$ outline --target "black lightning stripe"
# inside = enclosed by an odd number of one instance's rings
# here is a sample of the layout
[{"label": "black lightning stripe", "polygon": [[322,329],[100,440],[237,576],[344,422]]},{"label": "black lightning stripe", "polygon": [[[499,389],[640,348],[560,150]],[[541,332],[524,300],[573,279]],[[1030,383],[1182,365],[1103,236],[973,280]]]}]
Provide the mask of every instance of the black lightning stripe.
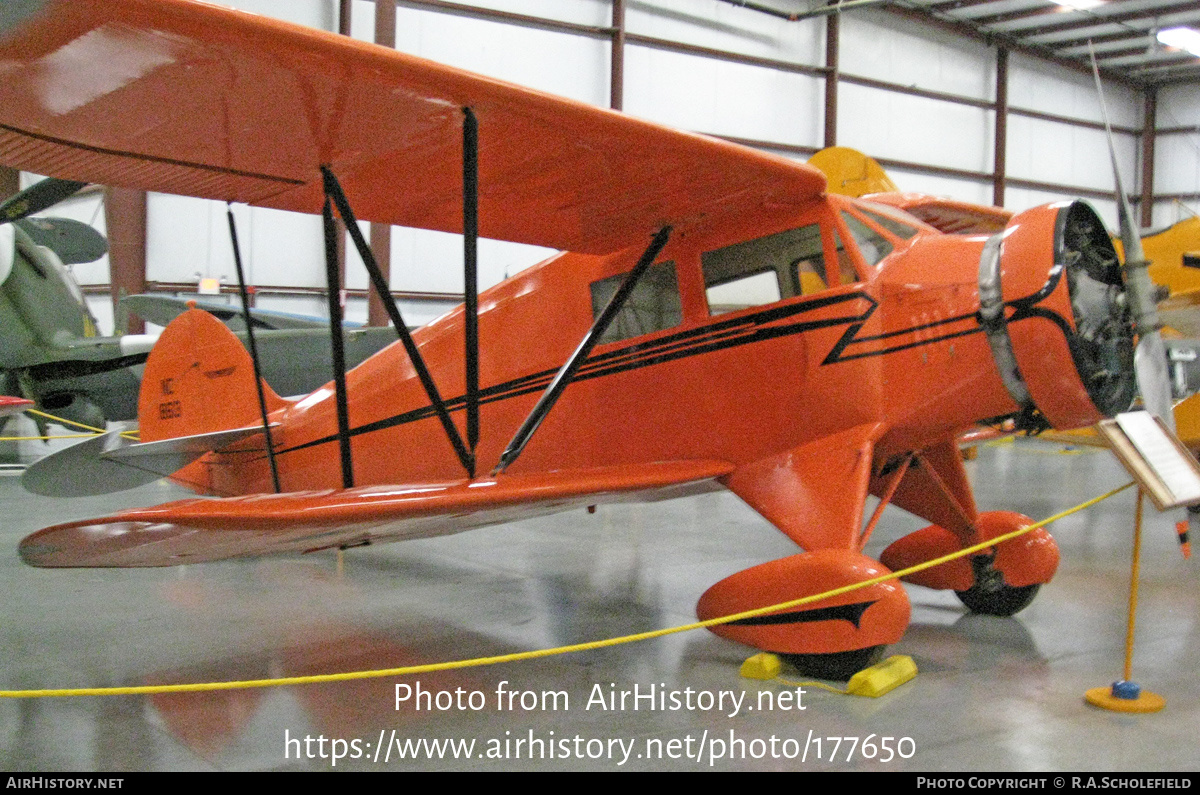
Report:
[{"label": "black lightning stripe", "polygon": [[[625,372],[693,356],[830,327],[846,326],[845,332],[822,362],[823,366],[851,360],[879,356],[983,332],[977,313],[964,314],[877,335],[859,337],[859,332],[878,308],[878,301],[865,291],[860,290],[781,305],[652,339],[637,342],[590,356],[572,380],[581,381]],[[497,402],[544,390],[558,372],[556,367],[480,389],[480,405]],[[1015,309],[1008,322],[1035,316],[1053,320],[1067,332],[1071,326],[1054,312],[1034,306],[1052,292],[1062,274],[1059,269],[1037,293],[1008,303]],[[351,428],[351,436],[367,434],[435,416],[434,408],[429,405]],[[277,456],[337,441],[334,434],[277,451]],[[841,306],[846,310],[833,317],[804,320],[805,315],[833,306]],[[899,342],[907,335],[939,329],[945,330],[918,341]],[[465,395],[445,400],[448,412],[464,409]],[[848,346],[883,342],[882,346],[856,353],[846,353]]]},{"label": "black lightning stripe", "polygon": [[726,626],[763,626],[798,623],[808,623],[831,620],[844,620],[850,622],[857,630],[860,626],[861,618],[866,610],[879,600],[837,606],[766,615],[729,622]]}]

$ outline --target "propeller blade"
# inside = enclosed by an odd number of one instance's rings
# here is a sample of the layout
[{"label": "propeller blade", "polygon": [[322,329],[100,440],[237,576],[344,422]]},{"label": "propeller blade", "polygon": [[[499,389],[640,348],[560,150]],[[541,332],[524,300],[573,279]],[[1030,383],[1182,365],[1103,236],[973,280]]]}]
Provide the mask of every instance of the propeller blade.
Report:
[{"label": "propeller blade", "polygon": [[1156,289],[1148,274],[1148,263],[1145,258],[1139,232],[1122,182],[1099,71],[1093,49],[1091,54],[1092,68],[1099,98],[1102,117],[1106,130],[1114,178],[1121,239],[1124,248],[1126,284],[1139,342],[1135,352],[1135,370],[1139,389],[1147,410],[1159,417],[1171,430],[1175,428],[1169,375],[1164,344],[1159,333],[1160,323],[1156,306]]},{"label": "propeller blade", "polygon": [[64,264],[70,265],[94,262],[108,252],[108,246],[106,238],[92,226],[72,219],[44,217],[19,219],[13,223],[19,227],[38,245],[47,247],[55,252]]},{"label": "propeller blade", "polygon": [[1147,410],[1163,419],[1166,424],[1174,430],[1173,402],[1165,346],[1158,331],[1140,337],[1134,356],[1136,378]]},{"label": "propeller blade", "polygon": [[52,178],[47,178],[12,196],[0,204],[0,223],[6,223],[18,220],[51,207],[82,189],[88,183]]}]

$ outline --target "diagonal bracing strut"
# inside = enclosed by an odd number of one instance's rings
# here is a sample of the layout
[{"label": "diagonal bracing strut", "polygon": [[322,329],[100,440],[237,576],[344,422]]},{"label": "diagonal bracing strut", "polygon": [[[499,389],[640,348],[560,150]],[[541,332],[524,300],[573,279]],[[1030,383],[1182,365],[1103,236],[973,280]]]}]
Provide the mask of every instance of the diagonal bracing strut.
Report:
[{"label": "diagonal bracing strut", "polygon": [[672,230],[669,225],[659,230],[633,269],[628,273],[618,289],[593,324],[571,356],[558,372],[504,451],[492,474],[500,474],[516,460],[540,425],[613,320],[620,311],[640,278],[666,245]]},{"label": "diagonal bracing strut", "polygon": [[336,177],[328,166],[321,166],[327,200],[332,200],[344,222],[367,270],[373,286],[380,298],[434,409],[464,469],[473,477],[473,456],[467,449],[451,417],[423,358],[402,318],[388,285],[382,274],[367,242],[363,236],[347,199]]}]

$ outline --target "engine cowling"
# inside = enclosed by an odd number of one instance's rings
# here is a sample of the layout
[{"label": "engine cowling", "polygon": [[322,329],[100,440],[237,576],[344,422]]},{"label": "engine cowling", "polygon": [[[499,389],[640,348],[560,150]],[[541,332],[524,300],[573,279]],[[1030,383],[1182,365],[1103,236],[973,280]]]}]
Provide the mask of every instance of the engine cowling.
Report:
[{"label": "engine cowling", "polygon": [[1128,408],[1135,393],[1133,326],[1117,254],[1101,220],[1088,204],[1076,200],[1037,207],[1014,216],[1004,231],[989,240],[979,263],[980,314],[1006,388],[1028,418],[1039,416],[1056,429],[1084,427]]}]

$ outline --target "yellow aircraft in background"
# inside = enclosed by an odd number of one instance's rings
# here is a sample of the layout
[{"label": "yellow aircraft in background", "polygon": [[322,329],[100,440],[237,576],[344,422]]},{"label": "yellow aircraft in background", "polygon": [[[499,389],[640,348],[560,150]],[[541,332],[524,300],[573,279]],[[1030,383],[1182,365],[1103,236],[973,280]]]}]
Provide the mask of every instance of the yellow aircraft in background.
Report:
[{"label": "yellow aircraft in background", "polygon": [[1143,237],[1144,254],[1151,263],[1148,271],[1153,281],[1169,290],[1169,295],[1159,303],[1159,314],[1164,323],[1188,337],[1200,337],[1200,216],[1194,214],[1188,217],[1163,230],[1151,233]]},{"label": "yellow aircraft in background", "polygon": [[995,234],[1005,228],[1013,213],[1003,208],[973,204],[920,193],[902,192],[874,159],[854,149],[846,147],[829,147],[814,154],[808,162],[827,175],[827,191],[857,198],[869,195],[870,200],[896,207],[903,210],[945,233],[956,234]]}]

